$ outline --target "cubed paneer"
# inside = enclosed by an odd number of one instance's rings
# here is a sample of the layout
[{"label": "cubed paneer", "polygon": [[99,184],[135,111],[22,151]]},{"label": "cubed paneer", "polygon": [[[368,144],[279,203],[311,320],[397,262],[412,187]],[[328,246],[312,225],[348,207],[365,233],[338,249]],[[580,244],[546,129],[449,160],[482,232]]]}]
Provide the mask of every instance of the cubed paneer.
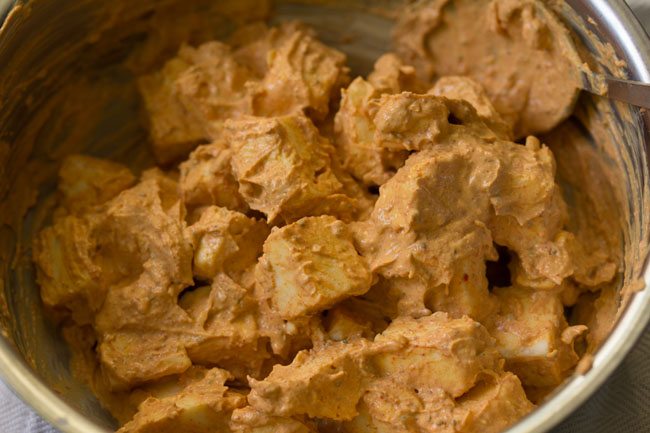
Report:
[{"label": "cubed paneer", "polygon": [[370,386],[359,406],[359,416],[344,424],[344,432],[352,433],[499,433],[520,419],[534,408],[526,396],[519,380],[511,373],[501,373],[497,374],[492,372],[481,378],[475,387],[456,400],[439,388],[427,389],[415,389],[397,380],[386,379],[377,381]]},{"label": "cubed paneer", "polygon": [[573,348],[573,341],[588,329],[584,326],[568,326],[564,315],[564,311],[559,292],[547,290],[534,290],[522,287],[509,287],[507,288],[497,288],[493,291],[498,300],[499,308],[488,327],[492,335],[497,341],[497,347],[506,361],[507,368],[518,375],[524,385],[536,387],[554,387],[560,384],[580,359]]},{"label": "cubed paneer", "polygon": [[[398,318],[380,335],[376,337],[374,345],[385,344],[372,358],[378,378],[370,382],[358,406],[359,416],[343,424],[343,430],[350,433],[473,432],[498,432],[523,416],[532,408],[517,377],[503,371],[503,361],[494,345],[494,340],[483,326],[469,318],[451,319],[446,313],[437,313],[418,319]],[[500,410],[504,415],[489,425],[490,417],[496,417]]]},{"label": "cubed paneer", "polygon": [[181,47],[177,56],[171,60],[159,71],[139,79],[139,86],[146,108],[154,154],[160,164],[167,164],[173,162],[187,155],[194,147],[216,137],[226,119],[251,112],[251,100],[245,89],[245,84],[250,77],[250,72],[235,61],[228,46],[215,41],[206,43],[197,48],[186,46]]},{"label": "cubed paneer", "polygon": [[225,273],[233,278],[238,279],[244,271],[257,263],[257,259],[262,253],[262,246],[270,231],[265,221],[248,217],[244,214],[221,207],[212,206],[203,210],[199,221],[187,228],[194,249],[193,268],[194,275],[203,280],[210,280],[220,273]]},{"label": "cubed paneer", "polygon": [[562,283],[563,279],[575,273],[571,251],[572,235],[562,230],[567,220],[567,210],[560,188],[555,181],[555,162],[552,153],[534,137],[528,137],[525,146],[516,145],[500,146],[498,156],[502,166],[501,174],[491,188],[491,201],[494,215],[487,223],[496,243],[507,247],[516,254],[517,262],[513,272],[517,283],[531,287],[552,288]]},{"label": "cubed paneer", "polygon": [[37,274],[37,280],[40,286],[41,297],[45,305],[57,309],[62,309],[70,312],[75,322],[79,324],[91,323],[93,315],[103,303],[106,288],[98,283],[102,272],[101,267],[95,263],[95,246],[92,234],[96,219],[90,216],[79,216],[69,215],[55,219],[53,225],[41,231],[35,240],[33,250],[33,257],[36,264]]},{"label": "cubed paneer", "polygon": [[475,138],[493,141],[499,137],[498,132],[493,131],[477,113],[475,109],[466,101],[449,99],[428,94],[417,94],[407,92],[391,95],[385,94],[371,103],[370,110],[375,129],[375,144],[389,149],[398,150],[419,151],[440,144]]},{"label": "cubed paneer", "polygon": [[368,82],[382,93],[394,94],[407,91],[408,92],[420,93],[424,91],[426,87],[425,83],[421,82],[418,78],[414,67],[406,64],[394,53],[387,53],[378,58],[374,65],[373,71],[368,76]]},{"label": "cubed paneer", "polygon": [[276,365],[270,375],[262,381],[250,380],[251,392],[248,397],[249,403],[257,410],[277,416],[297,416],[301,415],[338,420],[352,419],[357,414],[356,407],[373,373],[372,367],[367,360],[375,350],[367,340],[361,339],[347,343],[333,342],[321,348],[299,352],[288,366]]},{"label": "cubed paneer", "polygon": [[196,369],[195,374],[203,376],[186,386],[182,391],[169,397],[158,398],[152,397],[144,401],[140,406],[139,411],[132,420],[121,428],[117,433],[211,433],[216,431],[227,433],[232,431],[229,426],[231,414],[235,409],[245,406],[246,400],[245,395],[229,390],[224,384],[231,376],[224,370],[217,369],[205,370]]},{"label": "cubed paneer", "polygon": [[[102,375],[107,388],[113,392],[126,390],[143,384],[186,371],[193,364],[185,348],[192,342],[206,337],[197,332],[197,328],[191,317],[177,305],[177,288],[168,285],[149,272],[144,272],[134,283],[113,286],[107,294],[105,301],[97,315],[94,326],[98,337],[97,353]],[[143,352],[150,355],[143,358]]]},{"label": "cubed paneer", "polygon": [[179,165],[180,177],[179,185],[184,204],[191,210],[206,206],[218,206],[245,213],[249,209],[244,199],[239,193],[239,185],[232,172],[231,164],[232,152],[225,142],[217,141],[211,144],[200,146],[190,154],[189,159]]},{"label": "cubed paneer", "polygon": [[381,185],[391,178],[404,163],[408,156],[408,150],[394,150],[379,146],[375,142],[375,126],[368,110],[371,102],[379,97],[381,93],[373,87],[373,85],[361,78],[357,78],[343,91],[341,106],[335,118],[336,144],[340,153],[344,168],[348,171],[358,180],[368,186]]},{"label": "cubed paneer", "polygon": [[240,185],[240,192],[251,208],[263,212],[271,225],[280,221],[291,222],[305,216],[327,214],[338,215],[339,211],[349,214],[349,209],[354,206],[354,200],[343,193],[344,187],[332,170],[333,148],[327,140],[319,135],[318,131],[309,119],[303,115],[270,118],[249,117],[241,120],[227,122],[227,138],[233,151],[232,164],[235,175]]},{"label": "cubed paneer", "polygon": [[[193,365],[185,349],[184,342],[167,333],[167,327],[163,327],[158,331],[146,331],[144,325],[139,323],[139,329],[132,331],[127,330],[101,331],[97,350],[103,378],[109,389],[114,392],[124,391],[144,383],[160,379],[168,376],[184,372]],[[189,324],[185,323],[186,327],[189,330]],[[147,354],[144,358],[143,353]]]},{"label": "cubed paneer", "polygon": [[61,206],[57,211],[52,226],[43,230],[35,240],[33,256],[37,266],[37,276],[41,290],[41,295],[45,304],[58,310],[67,310],[78,324],[91,323],[91,317],[102,304],[107,286],[100,284],[103,269],[98,262],[97,240],[95,234],[96,227],[102,219],[97,207],[112,199],[135,182],[135,178],[128,168],[120,164],[106,160],[80,155],[70,155],[63,160],[59,173],[59,182],[58,187],[61,199]]},{"label": "cubed paneer", "polygon": [[406,92],[394,95],[382,95],[380,99],[373,104],[373,121],[375,129],[375,139],[378,145],[389,149],[410,151],[423,149],[432,146],[438,142],[439,137],[448,133],[448,118],[450,113],[445,101],[440,98],[426,95],[418,95],[411,93]]},{"label": "cubed paneer", "polygon": [[343,53],[324,45],[304,30],[299,29],[284,39],[276,49],[268,53],[268,70],[254,97],[254,115],[265,116],[273,115],[278,116],[303,112],[315,120],[323,120],[328,114],[331,101],[337,97],[337,93],[349,80],[348,74],[349,70],[345,65],[346,57]]},{"label": "cubed paneer", "polygon": [[[440,428],[452,423],[454,403],[453,399],[442,390],[437,388],[432,390],[425,389],[420,390],[390,378],[385,378],[373,382],[368,388],[358,406],[359,415],[353,419],[343,423],[343,430],[347,433],[428,433],[433,432],[456,433],[456,430],[448,430]],[[427,420],[423,423],[419,422],[421,418]]]},{"label": "cubed paneer", "polygon": [[257,267],[257,284],[264,291],[279,315],[286,320],[315,313],[326,309],[347,297],[360,295],[368,291],[372,282],[372,275],[365,261],[358,253],[353,243],[352,236],[345,224],[333,217],[324,216],[304,218],[295,223],[273,231],[264,244],[264,254]]},{"label": "cubed paneer", "polygon": [[258,377],[264,363],[270,356],[266,348],[266,341],[261,338],[257,320],[257,304],[249,292],[222,273],[214,278],[212,285],[199,288],[182,295],[178,303],[193,320],[198,328],[191,339],[186,344],[187,353],[192,362],[202,365],[214,365],[227,369],[237,378],[245,380],[246,376]]},{"label": "cubed paneer", "polygon": [[237,409],[233,412],[231,424],[231,428],[233,432],[246,433],[315,433],[318,431],[314,425],[308,421],[303,421],[296,419],[285,417],[273,416],[259,411],[251,407],[246,407],[241,409]]},{"label": "cubed paneer", "polygon": [[[502,142],[492,150],[493,155],[499,160],[501,167],[499,175],[491,185],[490,192],[490,201],[497,216],[509,216],[515,218],[520,225],[524,224],[543,214],[550,205],[557,208],[551,217],[563,219],[566,210],[561,198],[561,192],[555,181],[556,166],[552,152],[535,137],[528,137],[524,146],[509,142]],[[550,221],[554,228],[563,223],[555,221]]]},{"label": "cubed paneer", "polygon": [[277,51],[287,40],[298,32],[306,35],[313,36],[315,32],[309,27],[298,21],[281,22],[278,26],[268,27],[265,23],[260,21],[239,28],[235,30],[228,40],[229,45],[233,48],[233,53],[237,61],[242,64],[247,66],[258,77],[263,77],[269,72],[269,54],[273,51]]},{"label": "cubed paneer", "polygon": [[101,251],[101,265],[105,272],[111,271],[110,282],[116,283],[123,279],[127,281],[132,280],[144,271],[149,272],[153,278],[176,284],[179,288],[183,285],[193,283],[191,268],[192,248],[184,236],[183,212],[176,182],[155,168],[143,173],[142,181],[107,203],[94,232]]},{"label": "cubed paneer", "polygon": [[328,337],[335,341],[348,341],[354,338],[373,338],[375,335],[371,322],[361,315],[350,309],[343,306],[338,305],[327,311],[327,315],[323,320]]},{"label": "cubed paneer", "polygon": [[381,334],[374,339],[376,343],[394,342],[396,346],[395,350],[377,354],[375,358],[381,376],[391,377],[404,384],[418,389],[439,388],[454,398],[459,397],[473,387],[482,372],[487,370],[500,371],[502,363],[499,353],[494,346],[494,340],[483,326],[469,318],[452,319],[445,313],[436,313],[419,319],[405,318],[398,318]]},{"label": "cubed paneer", "polygon": [[453,275],[449,284],[439,286],[429,290],[426,294],[425,305],[432,311],[445,311],[452,317],[457,318],[467,316],[482,323],[495,312],[496,301],[486,288],[489,283],[487,278],[485,258],[493,260],[494,256],[485,255],[480,249],[475,249],[470,247],[458,255]]},{"label": "cubed paneer", "polygon": [[191,63],[190,67],[179,76],[175,84],[177,93],[185,109],[190,112],[205,125],[208,135],[214,139],[219,138],[225,120],[252,113],[252,101],[248,87],[253,76],[250,70],[236,61],[229,46],[219,42],[212,41],[195,48],[187,46],[180,47],[179,57]]},{"label": "cubed paneer", "polygon": [[507,123],[497,111],[494,107],[482,85],[468,76],[443,76],[437,80],[433,88],[430,89],[428,93],[437,96],[445,97],[449,99],[464,100],[473,106],[476,109],[477,113],[498,136],[500,138],[507,140],[513,140],[512,125]]},{"label": "cubed paneer", "polygon": [[[484,261],[495,257],[492,239],[483,221],[489,219],[490,209],[488,189],[499,168],[498,162],[485,150],[466,143],[456,145],[438,146],[412,155],[402,169],[381,188],[381,193],[369,220],[352,225],[361,254],[369,261],[372,270],[388,280],[401,279],[395,282],[395,289],[405,288],[404,292],[416,289],[419,295],[426,294],[427,289],[445,291],[455,277],[462,280],[466,267],[478,268]],[[479,284],[471,288],[472,294],[481,293],[483,299],[489,296],[485,276],[476,275],[473,281]],[[412,302],[408,309],[410,314],[424,308]]]},{"label": "cubed paneer", "polygon": [[158,162],[164,164],[172,162],[184,156],[200,143],[207,141],[207,134],[205,128],[198,119],[188,112],[179,99],[176,88],[176,82],[180,75],[192,65],[180,57],[168,61],[161,70],[150,75],[141,77],[138,81],[139,89],[144,102],[153,152]]},{"label": "cubed paneer", "polygon": [[455,426],[458,432],[465,433],[500,433],[518,421],[534,409],[534,405],[528,400],[520,381],[514,374],[508,372],[500,375],[487,375],[469,392],[457,401],[457,407],[455,411],[455,419],[459,421]]},{"label": "cubed paneer", "polygon": [[104,203],[111,199],[124,190],[132,186],[135,182],[135,177],[127,167],[111,161],[82,155],[70,155],[63,160],[59,173],[58,189],[61,194],[61,204],[67,212],[77,214],[88,211],[93,207]]}]

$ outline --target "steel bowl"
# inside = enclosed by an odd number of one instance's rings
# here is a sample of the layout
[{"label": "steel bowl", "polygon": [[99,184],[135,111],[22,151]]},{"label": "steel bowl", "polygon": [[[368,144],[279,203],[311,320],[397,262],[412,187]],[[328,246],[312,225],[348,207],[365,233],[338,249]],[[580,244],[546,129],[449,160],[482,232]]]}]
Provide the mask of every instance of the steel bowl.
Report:
[{"label": "steel bowl", "polygon": [[[69,354],[56,329],[44,315],[34,278],[29,249],[31,234],[47,223],[47,210],[51,208],[57,162],[68,152],[79,151],[126,160],[132,166],[147,165],[147,157],[133,157],[146,135],[135,120],[138,103],[126,93],[104,107],[106,114],[94,125],[76,125],[89,135],[84,149],[60,148],[68,129],[60,128],[50,133],[35,133],[34,122],[44,129],[57,117],[57,107],[67,104],[64,98],[52,101],[62,83],[107,69],[124,58],[123,54],[144,38],[142,22],[149,19],[152,0],[133,2],[105,2],[98,0],[83,0],[62,3],[54,0],[14,1],[0,0],[0,99],[0,321],[2,332],[0,339],[0,377],[23,400],[52,425],[65,433],[95,433],[113,431],[115,424],[89,391],[70,374]],[[644,209],[650,201],[649,174],[650,115],[635,108],[594,97],[583,96],[582,101],[609,113],[615,142],[626,200],[624,208],[625,280],[640,290],[630,296],[611,334],[595,355],[591,369],[581,374],[575,374],[545,403],[509,430],[514,433],[542,432],[551,429],[594,393],[626,356],[650,320],[650,290],[642,290],[650,279],[647,261],[649,216]],[[300,18],[315,27],[325,41],[347,52],[355,72],[366,73],[375,58],[389,47],[390,14],[383,13],[400,1],[303,0],[299,1],[277,1],[276,18]],[[593,52],[610,44],[615,54],[626,63],[625,71],[629,78],[650,82],[650,41],[638,21],[622,0],[572,0],[565,4],[556,5],[566,23],[575,30],[588,50]],[[38,201],[30,203],[31,191],[17,191],[18,182],[38,178]],[[121,139],[122,147],[94,138],[92,134]],[[342,30],[356,36],[353,43],[340,41]],[[597,60],[606,71],[612,65],[603,57]],[[159,5],[173,2],[160,0]]]}]

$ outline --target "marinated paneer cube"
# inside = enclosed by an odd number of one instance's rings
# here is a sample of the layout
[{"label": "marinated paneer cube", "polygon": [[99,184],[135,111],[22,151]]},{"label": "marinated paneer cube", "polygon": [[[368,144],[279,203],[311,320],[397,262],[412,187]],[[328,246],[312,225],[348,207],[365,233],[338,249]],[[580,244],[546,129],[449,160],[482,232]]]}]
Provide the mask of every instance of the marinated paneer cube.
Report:
[{"label": "marinated paneer cube", "polygon": [[387,53],[378,58],[374,65],[373,71],[368,76],[368,82],[370,83],[382,93],[394,94],[404,92],[423,93],[426,88],[426,84],[420,80],[417,76],[415,68],[406,64],[395,53]]},{"label": "marinated paneer cube", "polygon": [[317,433],[318,431],[313,422],[296,419],[288,417],[273,416],[259,411],[251,407],[246,407],[234,411],[232,416],[231,427],[234,432],[249,433]]},{"label": "marinated paneer cube", "polygon": [[335,342],[322,348],[299,352],[288,366],[276,365],[270,375],[262,381],[250,380],[251,392],[248,397],[249,402],[255,409],[277,416],[293,416],[300,415],[337,420],[352,419],[357,413],[356,406],[373,374],[372,366],[367,360],[375,350],[367,340],[361,339],[349,343]]},{"label": "marinated paneer cube", "polygon": [[211,286],[205,286],[188,292],[181,297],[179,304],[193,320],[196,327],[192,339],[188,338],[185,347],[192,362],[201,365],[215,365],[228,370],[238,379],[245,380],[247,376],[259,377],[264,363],[270,356],[266,346],[266,341],[261,337],[258,325],[258,315],[257,304],[249,292],[224,274],[219,274],[214,279]]},{"label": "marinated paneer cube", "polygon": [[214,40],[198,47],[182,46],[176,57],[168,61],[161,70],[140,78],[139,83],[140,92],[144,100],[154,154],[160,164],[168,164],[185,156],[199,144],[207,142],[218,135],[225,120],[238,115],[251,112],[250,98],[246,91],[245,84],[251,75],[246,68],[235,61],[228,46]]},{"label": "marinated paneer cube", "polygon": [[268,118],[250,117],[240,120],[227,122],[227,137],[233,152],[232,164],[235,175],[240,185],[240,192],[251,208],[263,212],[271,225],[283,221],[289,223],[306,216],[326,214],[338,215],[340,211],[347,214],[350,208],[355,206],[355,201],[344,193],[344,186],[332,170],[333,147],[319,132],[310,120],[303,115]]},{"label": "marinated paneer cube", "polygon": [[257,259],[262,253],[262,246],[270,231],[265,221],[252,218],[238,212],[215,206],[203,209],[199,220],[187,229],[190,238],[194,248],[193,271],[194,275],[200,279],[207,280],[214,278],[218,273],[225,273],[234,278],[238,279],[244,271],[257,263]]},{"label": "marinated paneer cube", "polygon": [[553,387],[560,384],[580,359],[573,348],[573,341],[588,330],[585,326],[569,326],[564,316],[564,308],[558,291],[546,290],[535,290],[517,286],[505,288],[497,288],[494,292],[498,300],[499,309],[488,326],[491,334],[496,338],[498,349],[506,361],[507,368],[518,376],[524,385],[536,387]]},{"label": "marinated paneer cube", "polygon": [[277,48],[269,51],[268,58],[268,71],[254,97],[254,114],[263,116],[274,115],[285,115],[303,112],[315,120],[322,120],[328,115],[331,101],[336,99],[337,93],[349,80],[348,74],[349,70],[345,64],[346,56],[342,53],[319,42],[308,32],[298,28],[295,32],[283,38]]},{"label": "marinated paneer cube", "polygon": [[351,234],[345,224],[333,217],[323,216],[305,218],[281,229],[275,229],[264,243],[264,253],[257,268],[257,284],[282,318],[290,319],[319,312],[350,296],[360,295],[369,290],[372,282],[372,275],[364,259],[359,255],[354,246]]},{"label": "marinated paneer cube", "polygon": [[56,219],[52,225],[40,232],[34,243],[33,255],[37,271],[37,280],[40,286],[42,300],[46,306],[68,310],[79,324],[91,323],[93,314],[100,307],[105,295],[105,289],[97,282],[103,270],[95,261],[95,251],[92,236],[92,231],[95,223],[92,218],[69,215]]},{"label": "marinated paneer cube", "polygon": [[437,80],[433,88],[430,89],[428,93],[437,96],[445,97],[449,99],[462,100],[468,102],[472,106],[483,121],[496,133],[499,138],[506,140],[513,140],[512,125],[506,122],[494,107],[482,85],[468,76],[443,76]]},{"label": "marinated paneer cube", "polygon": [[105,203],[134,184],[136,180],[131,171],[123,165],[107,160],[81,155],[70,155],[63,160],[59,173],[59,181],[58,188],[62,196],[61,205],[67,212],[77,214],[91,210],[92,207]]},{"label": "marinated paneer cube", "polygon": [[375,141],[375,135],[376,129],[369,111],[370,103],[380,97],[381,93],[371,84],[361,78],[357,78],[344,90],[340,108],[335,118],[336,145],[340,153],[343,165],[356,179],[367,185],[381,185],[391,178],[404,163],[408,156],[408,150],[392,150],[378,145]]},{"label": "marinated paneer cube", "polygon": [[242,394],[230,390],[223,384],[231,377],[226,370],[214,369],[196,369],[195,374],[202,376],[186,386],[182,391],[169,397],[159,398],[151,397],[143,402],[133,420],[123,426],[117,433],[210,433],[216,431],[226,433],[231,432],[230,425],[230,418],[233,410],[245,406],[247,398]]},{"label": "marinated paneer cube", "polygon": [[373,338],[375,334],[373,330],[372,322],[356,312],[356,311],[341,305],[338,305],[327,312],[327,316],[323,320],[328,337],[335,341],[348,341],[355,338],[365,337],[366,338]]},{"label": "marinated paneer cube", "polygon": [[376,343],[392,341],[397,345],[404,342],[404,346],[396,346],[396,350],[378,354],[375,359],[381,376],[393,378],[400,382],[415,388],[440,388],[454,398],[461,396],[475,385],[480,374],[486,370],[500,371],[502,363],[501,356],[495,348],[493,339],[482,325],[466,317],[459,319],[452,319],[445,313],[435,313],[419,319],[398,318],[381,334],[375,339]]},{"label": "marinated paneer cube", "polygon": [[232,172],[231,164],[232,152],[224,141],[217,141],[210,144],[200,146],[190,154],[188,159],[179,165],[180,173],[179,187],[185,205],[190,211],[207,206],[218,206],[245,213],[249,208],[245,201],[238,191],[239,185]]}]

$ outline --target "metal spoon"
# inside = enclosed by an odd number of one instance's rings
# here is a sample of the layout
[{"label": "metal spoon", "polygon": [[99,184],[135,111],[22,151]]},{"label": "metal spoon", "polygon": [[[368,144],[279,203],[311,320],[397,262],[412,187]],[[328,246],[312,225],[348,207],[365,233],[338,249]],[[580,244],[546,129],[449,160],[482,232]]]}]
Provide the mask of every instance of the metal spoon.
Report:
[{"label": "metal spoon", "polygon": [[582,89],[588,92],[600,96],[604,96],[619,101],[628,103],[635,106],[650,109],[650,84],[636,81],[620,79],[590,72],[582,71]]}]

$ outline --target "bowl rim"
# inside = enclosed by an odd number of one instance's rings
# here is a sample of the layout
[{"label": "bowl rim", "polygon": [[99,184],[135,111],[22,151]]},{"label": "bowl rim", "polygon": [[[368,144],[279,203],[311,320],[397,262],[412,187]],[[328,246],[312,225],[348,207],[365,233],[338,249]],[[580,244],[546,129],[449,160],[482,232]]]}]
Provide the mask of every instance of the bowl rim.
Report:
[{"label": "bowl rim", "polygon": [[[508,433],[541,433],[549,430],[558,424],[593,395],[596,391],[621,363],[636,343],[650,321],[650,267],[646,261],[643,279],[646,287],[632,296],[626,310],[603,345],[594,356],[592,368],[583,375],[577,374],[567,381],[552,399],[542,405],[507,430]],[[21,355],[9,341],[4,332],[0,342],[0,378],[16,396],[54,427],[64,433],[112,433],[99,425],[84,416],[53,391],[35,374]],[[610,26],[618,39],[619,53],[627,63],[631,78],[650,83],[650,39],[629,6],[622,0],[588,0],[590,12]],[[14,0],[0,0],[0,28],[5,13],[14,5]],[[646,129],[650,127],[650,116],[641,119]],[[576,4],[577,0],[566,0],[568,4]],[[646,134],[646,146],[650,146]]]}]

